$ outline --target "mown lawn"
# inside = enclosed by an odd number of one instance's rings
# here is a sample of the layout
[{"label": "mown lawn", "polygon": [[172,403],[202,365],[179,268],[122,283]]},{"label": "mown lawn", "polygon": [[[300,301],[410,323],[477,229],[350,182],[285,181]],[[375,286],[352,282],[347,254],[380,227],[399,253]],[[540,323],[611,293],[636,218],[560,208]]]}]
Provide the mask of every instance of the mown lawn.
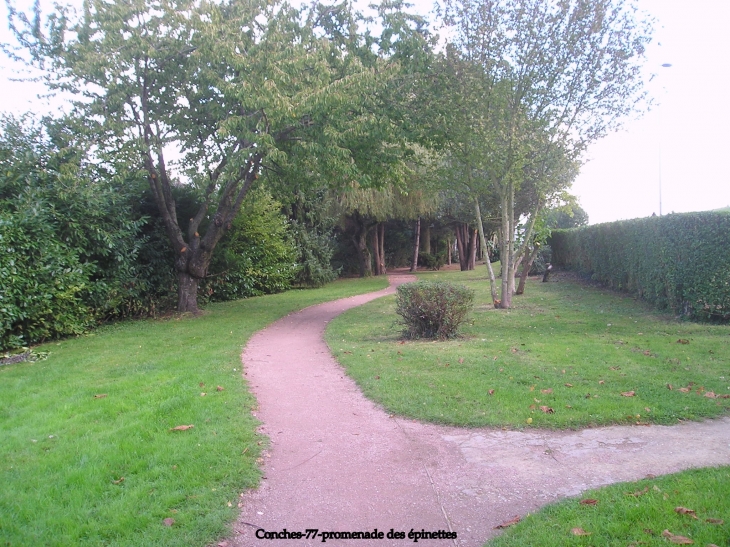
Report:
[{"label": "mown lawn", "polygon": [[[256,485],[259,478],[257,462],[264,439],[256,435],[257,424],[250,414],[254,401],[241,374],[240,352],[251,334],[287,313],[316,303],[384,288],[388,282],[381,279],[337,281],[320,290],[298,291],[209,306],[203,317],[127,322],[106,327],[86,336],[40,346],[37,351],[51,352],[47,361],[0,366],[0,546],[67,546],[71,545],[140,546],[205,546],[226,533],[238,510],[239,494]],[[195,426],[183,431],[171,430],[180,425]]]},{"label": "mown lawn", "polygon": [[546,507],[505,530],[503,535],[487,543],[487,547],[586,547],[591,546],[612,547],[665,547],[669,545],[688,545],[726,547],[730,542],[730,466],[693,470],[631,483],[618,484],[586,492],[578,498],[569,499]]},{"label": "mown lawn", "polygon": [[530,280],[525,295],[514,298],[514,310],[496,310],[491,306],[485,268],[481,265],[478,270],[423,273],[420,278],[463,283],[477,290],[476,307],[460,339],[443,342],[401,340],[393,297],[381,299],[347,312],[330,323],[327,333],[328,346],[367,395],[384,406],[389,412],[431,422],[465,426],[573,428],[611,424],[668,424],[722,415],[730,408],[730,326],[684,322],[659,314],[631,297],[605,291],[560,277],[550,283]]},{"label": "mown lawn", "polygon": [[[563,277],[546,284],[532,279],[524,296],[514,298],[514,310],[493,310],[489,297],[489,288],[483,265],[478,271],[423,273],[420,278],[463,283],[477,290],[476,307],[460,339],[444,342],[400,340],[394,297],[383,298],[347,312],[328,325],[327,338],[330,348],[365,393],[392,413],[432,422],[464,426],[574,428],[612,424],[667,424],[725,415],[730,407],[730,327],[684,322],[658,313],[630,297],[592,287]],[[705,547],[730,546],[730,466],[686,471],[673,475],[605,487],[547,507],[509,527],[486,547],[627,547],[693,544]]]}]

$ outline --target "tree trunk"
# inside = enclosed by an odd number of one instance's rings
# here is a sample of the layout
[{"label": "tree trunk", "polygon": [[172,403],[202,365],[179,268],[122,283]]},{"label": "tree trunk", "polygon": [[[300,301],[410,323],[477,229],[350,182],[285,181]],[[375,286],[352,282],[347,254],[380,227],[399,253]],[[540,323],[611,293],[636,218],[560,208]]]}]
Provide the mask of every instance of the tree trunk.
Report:
[{"label": "tree trunk", "polygon": [[447,238],[447,265],[451,265],[452,261],[452,246],[453,248],[452,242],[450,238]]},{"label": "tree trunk", "polygon": [[413,260],[412,265],[410,271],[414,273],[417,269],[417,265],[419,252],[420,239],[421,221],[420,216],[416,222],[414,240],[414,249]]},{"label": "tree trunk", "polygon": [[369,231],[369,227],[364,219],[357,213],[352,216],[355,227],[355,232],[352,237],[352,241],[357,253],[360,277],[368,277],[372,275],[371,255],[367,243],[367,236]]},{"label": "tree trunk", "polygon": [[523,266],[522,270],[519,284],[515,294],[522,295],[524,292],[526,281],[528,277],[531,267],[538,253],[540,248],[539,244],[535,244],[534,248],[527,261]]},{"label": "tree trunk", "polygon": [[189,312],[195,315],[200,314],[197,304],[197,295],[200,279],[193,276],[186,272],[178,272],[178,312],[182,313]]},{"label": "tree trunk", "polygon": [[468,228],[467,229],[470,236],[469,241],[469,254],[467,266],[467,270],[474,270],[476,262],[477,242],[477,229],[472,230]]},{"label": "tree trunk", "polygon": [[383,247],[384,227],[383,223],[377,223],[372,232],[371,245],[373,250],[374,272],[376,276],[383,275],[386,273],[385,269]]},{"label": "tree trunk", "polygon": [[501,251],[500,255],[501,263],[501,297],[500,308],[507,309],[511,308],[512,294],[512,288],[514,284],[514,273],[513,266],[514,250],[513,193],[514,189],[513,184],[508,182],[507,187],[503,192],[501,198],[501,214],[502,218],[501,229]]},{"label": "tree trunk", "polygon": [[384,243],[385,223],[382,222],[378,224],[377,228],[379,231],[379,240],[380,248],[379,255],[380,255],[382,275],[386,275],[387,273],[385,263]]},{"label": "tree trunk", "polygon": [[475,199],[475,210],[480,241],[482,252],[485,258],[485,265],[487,266],[490,282],[490,288],[492,300],[495,308],[499,306],[497,296],[496,281],[493,269],[491,265],[491,258],[489,254],[483,227],[483,223],[478,199]]},{"label": "tree trunk", "polygon": [[463,230],[462,229],[463,225],[460,223],[455,226],[455,232],[457,245],[457,249],[459,257],[460,268],[461,272],[466,270],[466,263],[465,259],[467,255],[466,254],[466,248],[464,240]]}]

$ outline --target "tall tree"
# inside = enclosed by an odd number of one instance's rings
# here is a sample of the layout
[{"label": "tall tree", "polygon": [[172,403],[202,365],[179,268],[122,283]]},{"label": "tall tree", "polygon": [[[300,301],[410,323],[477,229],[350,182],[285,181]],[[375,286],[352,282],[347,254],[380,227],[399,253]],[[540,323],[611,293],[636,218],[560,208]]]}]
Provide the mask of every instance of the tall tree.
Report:
[{"label": "tall tree", "polygon": [[[44,35],[38,7],[32,18],[11,9],[11,25],[30,62],[45,70],[50,88],[70,91],[79,98],[73,105],[78,130],[83,129],[99,158],[111,163],[121,153],[134,159],[146,175],[159,209],[174,253],[179,286],[178,311],[197,312],[197,287],[207,272],[214,250],[258,178],[267,171],[285,168],[293,160],[306,160],[306,168],[326,176],[328,181],[351,180],[360,171],[351,149],[343,145],[347,134],[366,132],[374,124],[372,118],[361,115],[360,99],[372,93],[372,85],[388,71],[362,67],[362,63],[333,48],[315,32],[316,18],[279,3],[263,0],[214,2],[189,0],[126,0],[119,2],[87,0],[80,17],[74,17],[70,9],[60,7],[48,18]],[[178,183],[194,184],[199,196],[199,209],[189,218],[179,218],[171,187]]]},{"label": "tall tree", "polygon": [[[602,136],[639,108],[643,95],[640,71],[645,47],[651,33],[650,23],[636,18],[636,10],[630,0],[572,0],[555,2],[550,0],[444,0],[443,22],[452,29],[453,39],[448,53],[454,61],[456,75],[468,74],[479,86],[468,86],[469,94],[483,105],[473,119],[486,126],[489,135],[477,156],[484,181],[499,195],[502,220],[500,256],[503,270],[501,307],[510,308],[514,284],[514,269],[518,258],[514,231],[519,217],[515,214],[516,194],[524,180],[524,169],[529,162],[539,162],[557,148],[565,151],[570,159],[577,159],[588,143]],[[467,127],[474,124],[467,118]]]}]

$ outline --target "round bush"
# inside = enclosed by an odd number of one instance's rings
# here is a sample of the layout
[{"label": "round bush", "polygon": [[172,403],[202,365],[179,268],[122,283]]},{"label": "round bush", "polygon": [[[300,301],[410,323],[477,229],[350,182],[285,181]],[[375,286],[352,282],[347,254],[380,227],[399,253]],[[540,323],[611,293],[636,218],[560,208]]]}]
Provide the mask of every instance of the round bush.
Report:
[{"label": "round bush", "polygon": [[403,334],[405,338],[427,338],[446,339],[455,337],[460,326],[473,306],[474,296],[474,291],[464,286],[443,282],[421,282],[401,285],[397,288],[396,301],[397,305],[396,311],[402,318],[402,322],[405,327]]}]

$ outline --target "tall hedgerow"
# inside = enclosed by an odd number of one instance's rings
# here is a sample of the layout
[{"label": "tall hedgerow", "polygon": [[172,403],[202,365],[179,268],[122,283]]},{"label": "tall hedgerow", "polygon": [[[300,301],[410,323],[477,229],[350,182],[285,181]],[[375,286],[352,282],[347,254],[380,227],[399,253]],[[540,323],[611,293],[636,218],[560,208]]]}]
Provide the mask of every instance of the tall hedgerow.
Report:
[{"label": "tall hedgerow", "polygon": [[660,309],[668,309],[676,314],[699,320],[730,321],[730,245],[730,211],[671,214],[671,215],[602,224],[569,230],[554,231],[550,241],[553,252],[553,261],[556,265],[589,275],[595,280],[610,287],[631,292],[652,303]]}]

